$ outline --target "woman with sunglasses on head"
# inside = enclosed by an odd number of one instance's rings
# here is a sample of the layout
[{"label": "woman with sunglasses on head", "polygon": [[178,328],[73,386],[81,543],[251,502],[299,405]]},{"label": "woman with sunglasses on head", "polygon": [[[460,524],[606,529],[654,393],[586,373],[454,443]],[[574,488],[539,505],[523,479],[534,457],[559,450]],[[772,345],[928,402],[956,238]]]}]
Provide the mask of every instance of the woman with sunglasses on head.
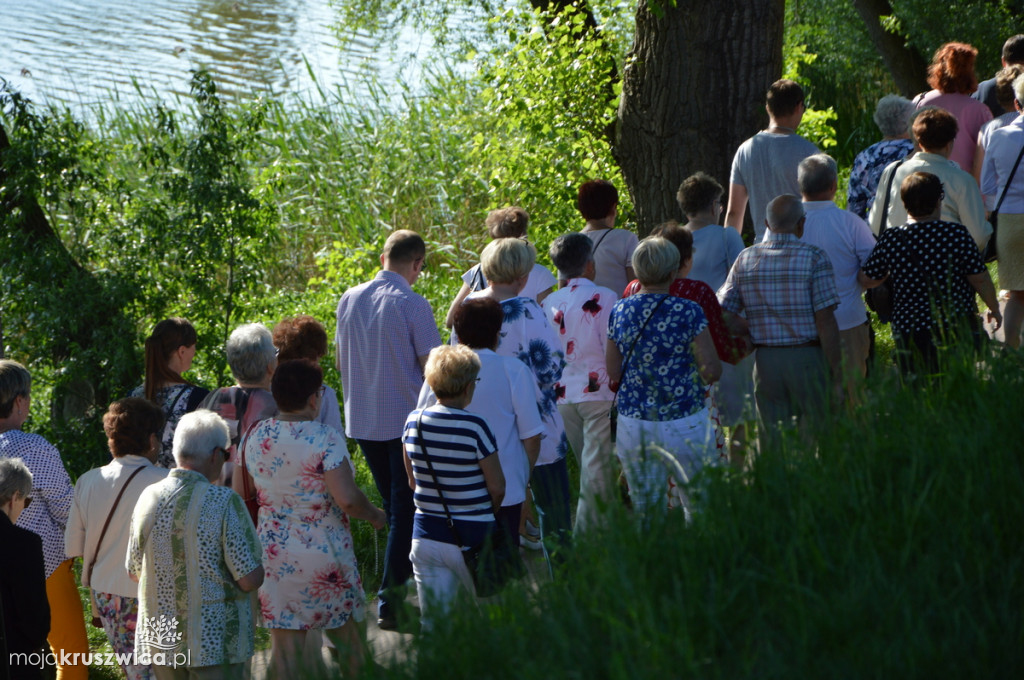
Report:
[{"label": "woman with sunglasses on head", "polygon": [[[132,513],[138,500],[145,488],[167,477],[168,470],[156,465],[161,448],[160,437],[164,430],[164,417],[160,408],[146,399],[130,397],[112,403],[103,418],[103,426],[113,460],[106,465],[86,472],[77,481],[65,538],[66,553],[71,557],[83,556],[82,585],[91,588],[96,621],[106,632],[114,652],[127,658],[134,650],[136,624],[138,619],[138,584],[129,578],[125,568]],[[151,677],[151,666],[122,664],[128,680],[143,680]]]},{"label": "woman with sunglasses on head", "polygon": [[257,424],[240,444],[241,475],[250,475],[257,491],[259,506],[257,529],[262,545],[266,579],[258,594],[264,625],[271,632],[273,670],[279,678],[298,677],[302,672],[321,673],[320,637],[307,635],[312,629],[322,629],[347,659],[347,677],[356,676],[364,658],[359,622],[363,621],[365,600],[349,527],[350,517],[367,520],[377,530],[386,525],[386,514],[371,503],[357,485],[344,434],[317,421],[323,396],[322,369],[310,360],[282,361],[273,376],[271,389],[280,413]]},{"label": "woman with sunglasses on head", "polygon": [[[21,458],[33,476],[32,503],[17,519],[17,526],[32,531],[42,539],[46,579],[46,592],[50,607],[52,624],[47,639],[57,656],[58,662],[62,660],[61,652],[86,654],[89,650],[80,600],[72,571],[72,560],[65,555],[64,534],[73,495],[72,485],[58,450],[41,436],[25,432],[21,429],[29,414],[31,386],[31,377],[27,369],[16,361],[0,360],[0,458]],[[88,666],[84,664],[58,664],[57,680],[87,680]]]}]

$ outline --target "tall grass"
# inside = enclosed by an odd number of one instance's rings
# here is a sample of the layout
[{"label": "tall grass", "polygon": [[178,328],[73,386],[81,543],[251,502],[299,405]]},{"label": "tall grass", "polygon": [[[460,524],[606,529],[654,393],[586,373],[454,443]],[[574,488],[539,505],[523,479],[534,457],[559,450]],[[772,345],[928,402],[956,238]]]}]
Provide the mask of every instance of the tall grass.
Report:
[{"label": "tall grass", "polygon": [[1018,396],[1024,384],[1021,359],[1017,356],[998,358],[985,378],[966,363],[925,388],[901,386],[886,377],[872,382],[872,398],[857,411],[834,419],[809,451],[794,437],[784,450],[764,453],[746,476],[716,475],[711,481],[706,510],[688,527],[678,514],[642,533],[624,512],[612,512],[607,531],[577,541],[575,557],[560,578],[534,592],[510,592],[497,607],[465,607],[416,644],[416,662],[379,672],[381,677],[598,678],[747,677],[772,678],[815,677],[1016,677],[1024,660],[1024,623],[1022,619],[1024,547],[1019,526],[1024,480],[1020,453],[1024,434]]}]

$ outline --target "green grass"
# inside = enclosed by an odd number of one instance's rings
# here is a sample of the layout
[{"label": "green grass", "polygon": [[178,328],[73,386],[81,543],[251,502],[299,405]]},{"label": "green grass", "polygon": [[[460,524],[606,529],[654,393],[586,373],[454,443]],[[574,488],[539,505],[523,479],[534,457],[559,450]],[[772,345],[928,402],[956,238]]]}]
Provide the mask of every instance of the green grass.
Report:
[{"label": "green grass", "polygon": [[885,376],[872,384],[871,399],[854,413],[834,418],[816,440],[816,451],[803,450],[794,437],[785,450],[761,454],[747,475],[716,474],[711,481],[705,512],[688,527],[677,514],[641,533],[625,512],[613,512],[608,531],[580,541],[565,577],[532,593],[512,592],[496,607],[462,609],[431,636],[417,641],[418,666],[392,668],[381,677],[599,678],[738,677],[902,677],[1014,677],[1024,659],[1022,613],[1024,550],[1019,524],[1024,478],[1020,456],[1024,430],[1018,399],[1024,380],[1020,356],[997,357],[987,380],[966,365],[952,370],[944,381],[904,388]]}]

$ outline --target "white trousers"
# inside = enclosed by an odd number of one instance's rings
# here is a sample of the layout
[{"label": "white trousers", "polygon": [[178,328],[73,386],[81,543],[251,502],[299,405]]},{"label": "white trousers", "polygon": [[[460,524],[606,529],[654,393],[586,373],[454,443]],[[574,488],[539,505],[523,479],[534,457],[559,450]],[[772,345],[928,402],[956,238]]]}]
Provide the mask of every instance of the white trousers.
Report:
[{"label": "white trousers", "polygon": [[[668,480],[671,475],[681,484],[688,484],[704,466],[718,464],[718,458],[714,443],[714,429],[707,408],[681,419],[666,421],[649,421],[618,415],[616,451],[626,475],[634,511],[641,515],[664,513],[668,505]],[[686,511],[692,510],[687,504]]]},{"label": "white trousers", "polygon": [[475,597],[475,588],[461,551],[457,545],[428,539],[413,539],[410,554],[421,612],[421,629],[429,630],[434,620],[447,614],[460,589]]}]

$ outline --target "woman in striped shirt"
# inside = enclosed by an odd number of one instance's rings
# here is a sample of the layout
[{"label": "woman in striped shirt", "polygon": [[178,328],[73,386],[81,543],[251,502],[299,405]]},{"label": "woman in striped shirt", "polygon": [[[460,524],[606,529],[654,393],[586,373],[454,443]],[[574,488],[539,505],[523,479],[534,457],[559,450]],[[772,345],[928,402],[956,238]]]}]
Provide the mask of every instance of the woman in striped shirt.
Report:
[{"label": "woman in striped shirt", "polygon": [[[412,412],[407,420],[403,437],[406,470],[414,493],[415,512],[411,557],[421,608],[423,629],[429,629],[431,618],[444,615],[460,588],[475,595],[473,582],[462,555],[462,549],[480,545],[495,526],[495,511],[501,506],[505,485],[494,437],[485,419],[464,409],[473,399],[481,364],[474,352],[466,346],[440,346],[431,351],[425,369],[425,379],[439,400],[436,405]],[[454,526],[447,524],[449,512]]]}]

